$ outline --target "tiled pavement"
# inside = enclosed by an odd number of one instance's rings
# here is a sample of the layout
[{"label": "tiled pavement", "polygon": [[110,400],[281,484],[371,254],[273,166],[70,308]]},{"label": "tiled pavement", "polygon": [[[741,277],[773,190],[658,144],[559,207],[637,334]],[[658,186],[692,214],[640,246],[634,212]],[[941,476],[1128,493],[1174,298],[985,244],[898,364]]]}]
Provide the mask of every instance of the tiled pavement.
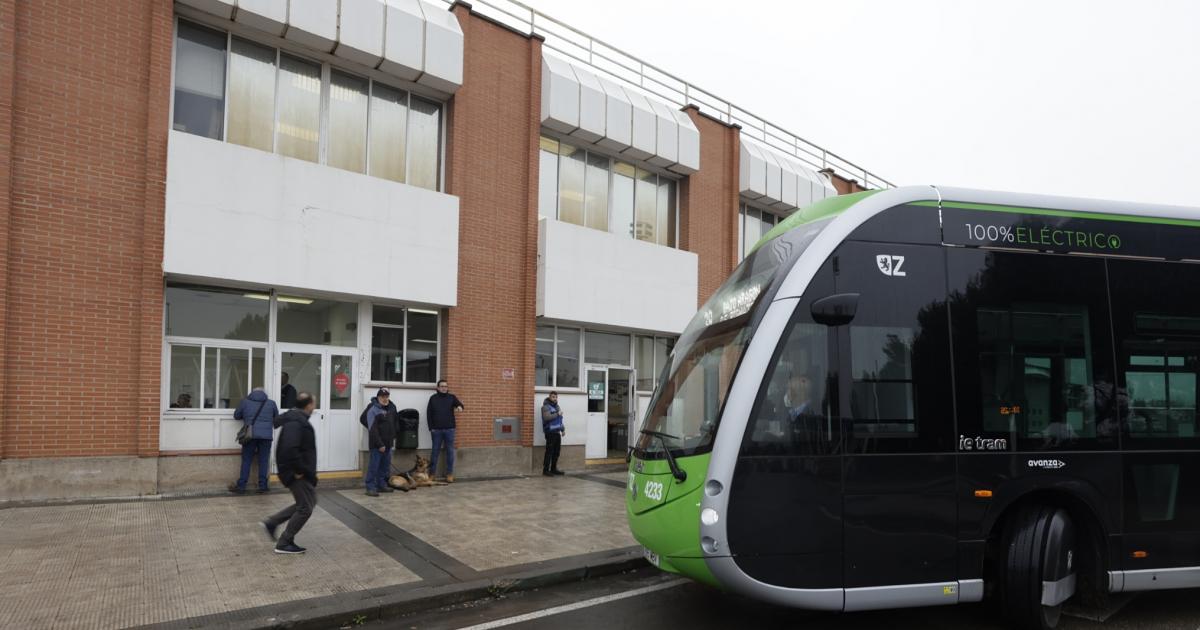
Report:
[{"label": "tiled pavement", "polygon": [[171,621],[408,583],[460,582],[519,569],[520,565],[633,546],[625,521],[622,489],[625,472],[574,477],[481,480],[366,498],[360,490],[320,489],[317,511],[296,540],[310,550],[303,557],[276,556],[256,521],[290,503],[290,494],[279,490],[266,496],[222,497],[0,508],[0,627],[118,628]]}]

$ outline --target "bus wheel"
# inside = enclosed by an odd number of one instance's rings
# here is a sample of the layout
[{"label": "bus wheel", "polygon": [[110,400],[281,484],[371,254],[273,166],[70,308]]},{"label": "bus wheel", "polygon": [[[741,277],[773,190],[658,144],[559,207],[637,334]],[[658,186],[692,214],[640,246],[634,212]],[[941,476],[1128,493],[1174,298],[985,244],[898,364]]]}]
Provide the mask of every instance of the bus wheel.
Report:
[{"label": "bus wheel", "polygon": [[1022,508],[1009,522],[1005,537],[1005,567],[1003,583],[1003,605],[1008,616],[1020,627],[1041,630],[1056,628],[1061,612],[1062,604],[1075,593],[1076,577],[1074,562],[1074,530],[1070,519],[1065,509],[1047,505],[1032,505]]}]

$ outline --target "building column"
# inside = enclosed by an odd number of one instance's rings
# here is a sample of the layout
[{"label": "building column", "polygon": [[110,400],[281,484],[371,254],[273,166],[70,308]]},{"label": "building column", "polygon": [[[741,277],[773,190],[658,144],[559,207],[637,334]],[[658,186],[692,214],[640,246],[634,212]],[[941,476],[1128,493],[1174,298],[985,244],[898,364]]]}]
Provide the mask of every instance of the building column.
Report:
[{"label": "building column", "polygon": [[15,85],[16,0],[0,0],[0,461],[6,456],[6,420],[8,416],[8,397],[9,385],[6,369],[9,349],[7,328],[8,300],[9,259],[12,249],[10,245],[12,140],[13,136],[12,118]]},{"label": "building column", "polygon": [[700,169],[683,180],[680,197],[680,248],[699,254],[698,306],[702,305],[720,286],[738,263],[737,239],[739,156],[739,127],[721,122],[703,113],[693,104],[683,109],[700,133]]}]

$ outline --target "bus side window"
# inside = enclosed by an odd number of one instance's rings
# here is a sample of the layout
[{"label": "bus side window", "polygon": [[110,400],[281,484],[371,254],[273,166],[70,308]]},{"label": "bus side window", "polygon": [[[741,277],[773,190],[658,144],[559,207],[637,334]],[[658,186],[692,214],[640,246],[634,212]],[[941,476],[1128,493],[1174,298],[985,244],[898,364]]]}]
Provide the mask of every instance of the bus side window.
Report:
[{"label": "bus side window", "polygon": [[958,400],[959,433],[972,447],[959,450],[1063,450],[1116,447],[1116,416],[1111,407],[1113,388],[1104,261],[1052,255],[1004,253],[970,249],[951,251],[949,272]]},{"label": "bus side window", "polygon": [[748,422],[741,450],[742,456],[836,455],[840,448],[840,433],[832,415],[833,402],[830,398],[830,345],[831,329],[812,320],[810,312],[811,301],[833,292],[828,263],[814,278],[782,336],[774,358],[766,372]]}]

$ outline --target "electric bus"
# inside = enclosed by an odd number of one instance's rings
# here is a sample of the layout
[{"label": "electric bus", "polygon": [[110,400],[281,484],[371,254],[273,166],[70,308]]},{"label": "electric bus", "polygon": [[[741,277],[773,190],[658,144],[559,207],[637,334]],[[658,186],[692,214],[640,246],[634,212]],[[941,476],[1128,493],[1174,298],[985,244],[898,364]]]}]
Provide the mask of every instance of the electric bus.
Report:
[{"label": "electric bus", "polygon": [[673,348],[631,453],[626,499],[628,521],[648,560],[663,570],[767,602],[808,609],[852,611],[994,600],[1020,627],[1053,628],[1067,600],[1097,605],[1111,593],[1200,586],[1200,432],[1196,384],[1200,376],[1200,210],[927,186],[864,192],[827,199],[793,214],[767,233],[694,317]]}]

